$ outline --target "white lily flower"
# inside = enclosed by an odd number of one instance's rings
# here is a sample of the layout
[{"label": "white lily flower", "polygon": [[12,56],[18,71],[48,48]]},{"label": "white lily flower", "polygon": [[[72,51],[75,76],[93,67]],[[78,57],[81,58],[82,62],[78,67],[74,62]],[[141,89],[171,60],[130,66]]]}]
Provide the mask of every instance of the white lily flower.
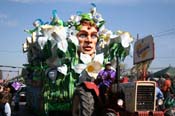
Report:
[{"label": "white lily flower", "polygon": [[119,37],[119,35],[112,33],[111,32],[110,39],[114,39],[118,37]]},{"label": "white lily flower", "polygon": [[63,66],[57,67],[57,71],[58,71],[63,74],[66,75],[67,75],[67,71],[68,69],[66,64],[61,65]]},{"label": "white lily flower", "polygon": [[42,25],[41,28],[42,33],[43,31],[44,36],[49,36],[47,37],[51,36],[52,32],[53,34],[54,26],[46,24],[47,25]]},{"label": "white lily flower", "polygon": [[95,55],[95,56],[93,61],[98,62],[101,64],[103,64],[104,58],[104,53],[99,54]]},{"label": "white lily flower", "polygon": [[96,79],[97,76],[102,67],[102,64],[101,63],[97,61],[92,61],[94,62],[89,63],[87,66],[86,70],[89,76],[94,77]]},{"label": "white lily flower", "polygon": [[130,34],[129,32],[125,32],[120,35],[121,39],[121,43],[124,48],[125,48],[129,47],[130,43],[134,40],[133,39]]},{"label": "white lily flower", "polygon": [[66,38],[67,34],[66,36],[67,32],[66,33],[67,29],[65,27],[61,26],[56,26],[48,25],[44,25],[42,26],[41,27],[42,31],[46,37],[47,36],[50,37],[51,36],[58,41],[60,41],[66,39]]},{"label": "white lily flower", "polygon": [[81,19],[81,17],[77,15],[71,15],[70,20],[69,18],[69,22],[75,22],[79,24],[79,23]]},{"label": "white lily flower", "polygon": [[80,22],[81,18],[80,16],[76,16],[74,17],[75,19],[74,18],[75,22],[78,22],[76,23]]},{"label": "white lily flower", "polygon": [[26,42],[28,45],[32,43],[32,38],[31,37],[27,37],[26,40]]},{"label": "white lily flower", "polygon": [[40,46],[41,50],[42,50],[44,46],[47,42],[48,38],[47,36],[40,36],[42,37],[38,37],[37,41]]},{"label": "white lily flower", "polygon": [[23,52],[27,52],[29,45],[28,47],[27,42],[25,42],[22,47],[23,47]]},{"label": "white lily flower", "polygon": [[69,21],[73,21],[75,16],[76,15],[71,15],[69,19]]},{"label": "white lily flower", "polygon": [[64,54],[67,50],[68,46],[67,40],[63,40],[57,43],[57,48],[58,48],[64,52]]},{"label": "white lily flower", "polygon": [[74,66],[73,69],[76,73],[80,74],[87,66],[86,64],[78,64]]},{"label": "white lily flower", "polygon": [[77,46],[79,45],[79,42],[77,36],[76,36],[78,32],[75,28],[76,27],[71,27],[73,28],[68,29],[68,39]]},{"label": "white lily flower", "polygon": [[90,63],[92,61],[92,57],[90,55],[86,54],[80,53],[80,58],[83,63],[86,64]]},{"label": "white lily flower", "polygon": [[66,39],[67,33],[66,32],[66,28],[65,28],[61,26],[54,26],[52,30],[50,30],[51,32],[51,36],[58,42]]},{"label": "white lily flower", "polygon": [[70,36],[69,38],[72,42],[73,43],[77,46],[79,45],[79,42],[77,37],[75,36]]},{"label": "white lily flower", "polygon": [[32,43],[36,43],[38,36],[37,38],[35,37],[33,38],[32,39]]},{"label": "white lily flower", "polygon": [[66,39],[67,33],[66,31],[68,30],[64,27],[60,26],[54,26],[44,25],[46,26],[42,26],[43,32],[44,30],[46,37],[47,35],[49,36],[48,39],[49,40],[51,41],[52,47],[53,49],[57,44],[57,48],[58,48],[64,52],[66,52],[68,47],[68,44]]},{"label": "white lily flower", "polygon": [[52,49],[57,43],[57,41],[51,36],[52,30],[51,32],[51,28],[53,28],[53,26],[45,26],[44,28],[46,29],[43,29],[43,36],[48,38],[46,39],[51,41]]},{"label": "white lily flower", "polygon": [[111,37],[114,37],[114,33],[113,35],[112,31],[105,29],[104,29],[99,33],[102,40],[103,40],[101,44],[101,46],[104,46],[109,44],[110,42]]},{"label": "white lily flower", "polygon": [[32,35],[32,40],[31,38],[32,43],[34,43],[33,40],[37,40],[37,36],[36,32],[33,32]]}]

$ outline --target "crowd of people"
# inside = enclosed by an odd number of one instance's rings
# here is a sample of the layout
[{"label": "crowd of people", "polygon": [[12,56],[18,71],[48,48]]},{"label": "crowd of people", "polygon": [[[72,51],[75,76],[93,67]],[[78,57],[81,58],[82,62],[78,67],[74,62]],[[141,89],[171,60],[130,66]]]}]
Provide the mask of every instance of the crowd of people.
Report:
[{"label": "crowd of people", "polygon": [[[155,81],[156,83],[156,99],[163,99],[164,101],[169,98],[174,97],[175,91],[175,85],[174,81],[173,81],[168,73],[164,74],[166,75],[162,75],[162,77],[157,80],[154,78],[153,78],[149,81]],[[108,62],[107,64],[106,62],[104,69],[100,71],[95,82],[98,86],[100,91],[100,96],[101,94],[102,99],[105,99],[105,94],[107,90],[115,80],[116,74],[116,73],[115,69],[113,69],[110,62]],[[129,82],[130,78],[129,80],[128,76],[123,76],[120,80],[119,78],[119,83],[125,83]]]},{"label": "crowd of people", "polygon": [[164,96],[162,98],[166,99],[166,98],[170,97],[174,94],[173,90],[174,92],[172,84],[173,84],[173,83],[169,74],[167,72],[164,76],[163,74],[162,77],[157,80],[157,81],[154,79],[152,80],[156,81],[156,82],[157,86],[156,93],[159,93],[159,95],[162,94],[161,96]]},{"label": "crowd of people", "polygon": [[[12,115],[12,111],[18,111],[19,109],[19,96],[18,92],[20,91],[21,83],[19,82],[3,82],[5,83],[1,83],[0,86],[0,116],[10,116]],[[12,100],[14,102],[14,106],[12,109]],[[14,100],[13,98],[14,96]]]},{"label": "crowd of people", "polygon": [[0,85],[0,116],[11,116],[11,108],[12,94],[10,92],[10,88],[8,86]]}]

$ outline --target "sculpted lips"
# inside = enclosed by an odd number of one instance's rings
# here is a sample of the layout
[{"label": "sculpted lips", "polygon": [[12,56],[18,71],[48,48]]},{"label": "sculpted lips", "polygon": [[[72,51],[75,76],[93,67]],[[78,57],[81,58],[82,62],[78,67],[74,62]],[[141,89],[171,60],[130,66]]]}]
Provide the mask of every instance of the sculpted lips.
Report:
[{"label": "sculpted lips", "polygon": [[90,51],[92,50],[92,47],[90,46],[89,46],[82,47],[85,49],[83,50]]}]

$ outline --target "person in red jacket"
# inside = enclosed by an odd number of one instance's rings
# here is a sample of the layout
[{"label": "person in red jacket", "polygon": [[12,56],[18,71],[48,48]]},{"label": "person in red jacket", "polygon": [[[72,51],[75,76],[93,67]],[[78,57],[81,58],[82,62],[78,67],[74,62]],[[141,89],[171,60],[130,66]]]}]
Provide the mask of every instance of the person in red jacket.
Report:
[{"label": "person in red jacket", "polygon": [[169,73],[165,74],[165,80],[163,84],[162,90],[164,94],[165,98],[169,97],[171,93],[170,90],[171,86],[171,82],[169,74],[167,74]]},{"label": "person in red jacket", "polygon": [[129,78],[126,76],[124,76],[120,81],[120,83],[128,83],[129,82]]}]

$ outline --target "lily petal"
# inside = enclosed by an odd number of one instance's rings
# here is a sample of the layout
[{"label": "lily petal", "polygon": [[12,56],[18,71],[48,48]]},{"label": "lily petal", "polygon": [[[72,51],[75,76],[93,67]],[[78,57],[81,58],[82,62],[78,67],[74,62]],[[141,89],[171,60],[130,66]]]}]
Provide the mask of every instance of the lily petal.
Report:
[{"label": "lily petal", "polygon": [[67,75],[67,71],[68,69],[66,64],[63,64],[63,66],[57,67],[57,70],[61,73],[65,75]]},{"label": "lily petal", "polygon": [[91,62],[92,58],[90,55],[86,54],[80,53],[80,57],[81,61],[85,64],[87,64]]},{"label": "lily petal", "polygon": [[132,39],[130,35],[128,32],[123,32],[125,33],[121,34],[121,42],[123,47],[125,48],[129,47],[130,43],[133,41],[133,37]]},{"label": "lily petal", "polygon": [[103,64],[104,58],[104,53],[99,54],[95,55],[94,60],[95,61],[101,63],[99,64]]},{"label": "lily petal", "polygon": [[37,40],[37,41],[40,46],[41,50],[42,50],[48,39],[48,37],[44,36],[43,37],[39,37]]},{"label": "lily petal", "polygon": [[78,64],[74,66],[73,69],[76,73],[80,74],[87,66],[86,64]]},{"label": "lily petal", "polygon": [[66,40],[63,40],[57,43],[57,48],[58,48],[64,52],[66,52],[68,47],[68,44]]},{"label": "lily petal", "polygon": [[94,61],[90,63],[89,63],[86,69],[87,72],[89,76],[95,78],[95,80],[97,76],[102,67],[101,63],[99,62]]}]

